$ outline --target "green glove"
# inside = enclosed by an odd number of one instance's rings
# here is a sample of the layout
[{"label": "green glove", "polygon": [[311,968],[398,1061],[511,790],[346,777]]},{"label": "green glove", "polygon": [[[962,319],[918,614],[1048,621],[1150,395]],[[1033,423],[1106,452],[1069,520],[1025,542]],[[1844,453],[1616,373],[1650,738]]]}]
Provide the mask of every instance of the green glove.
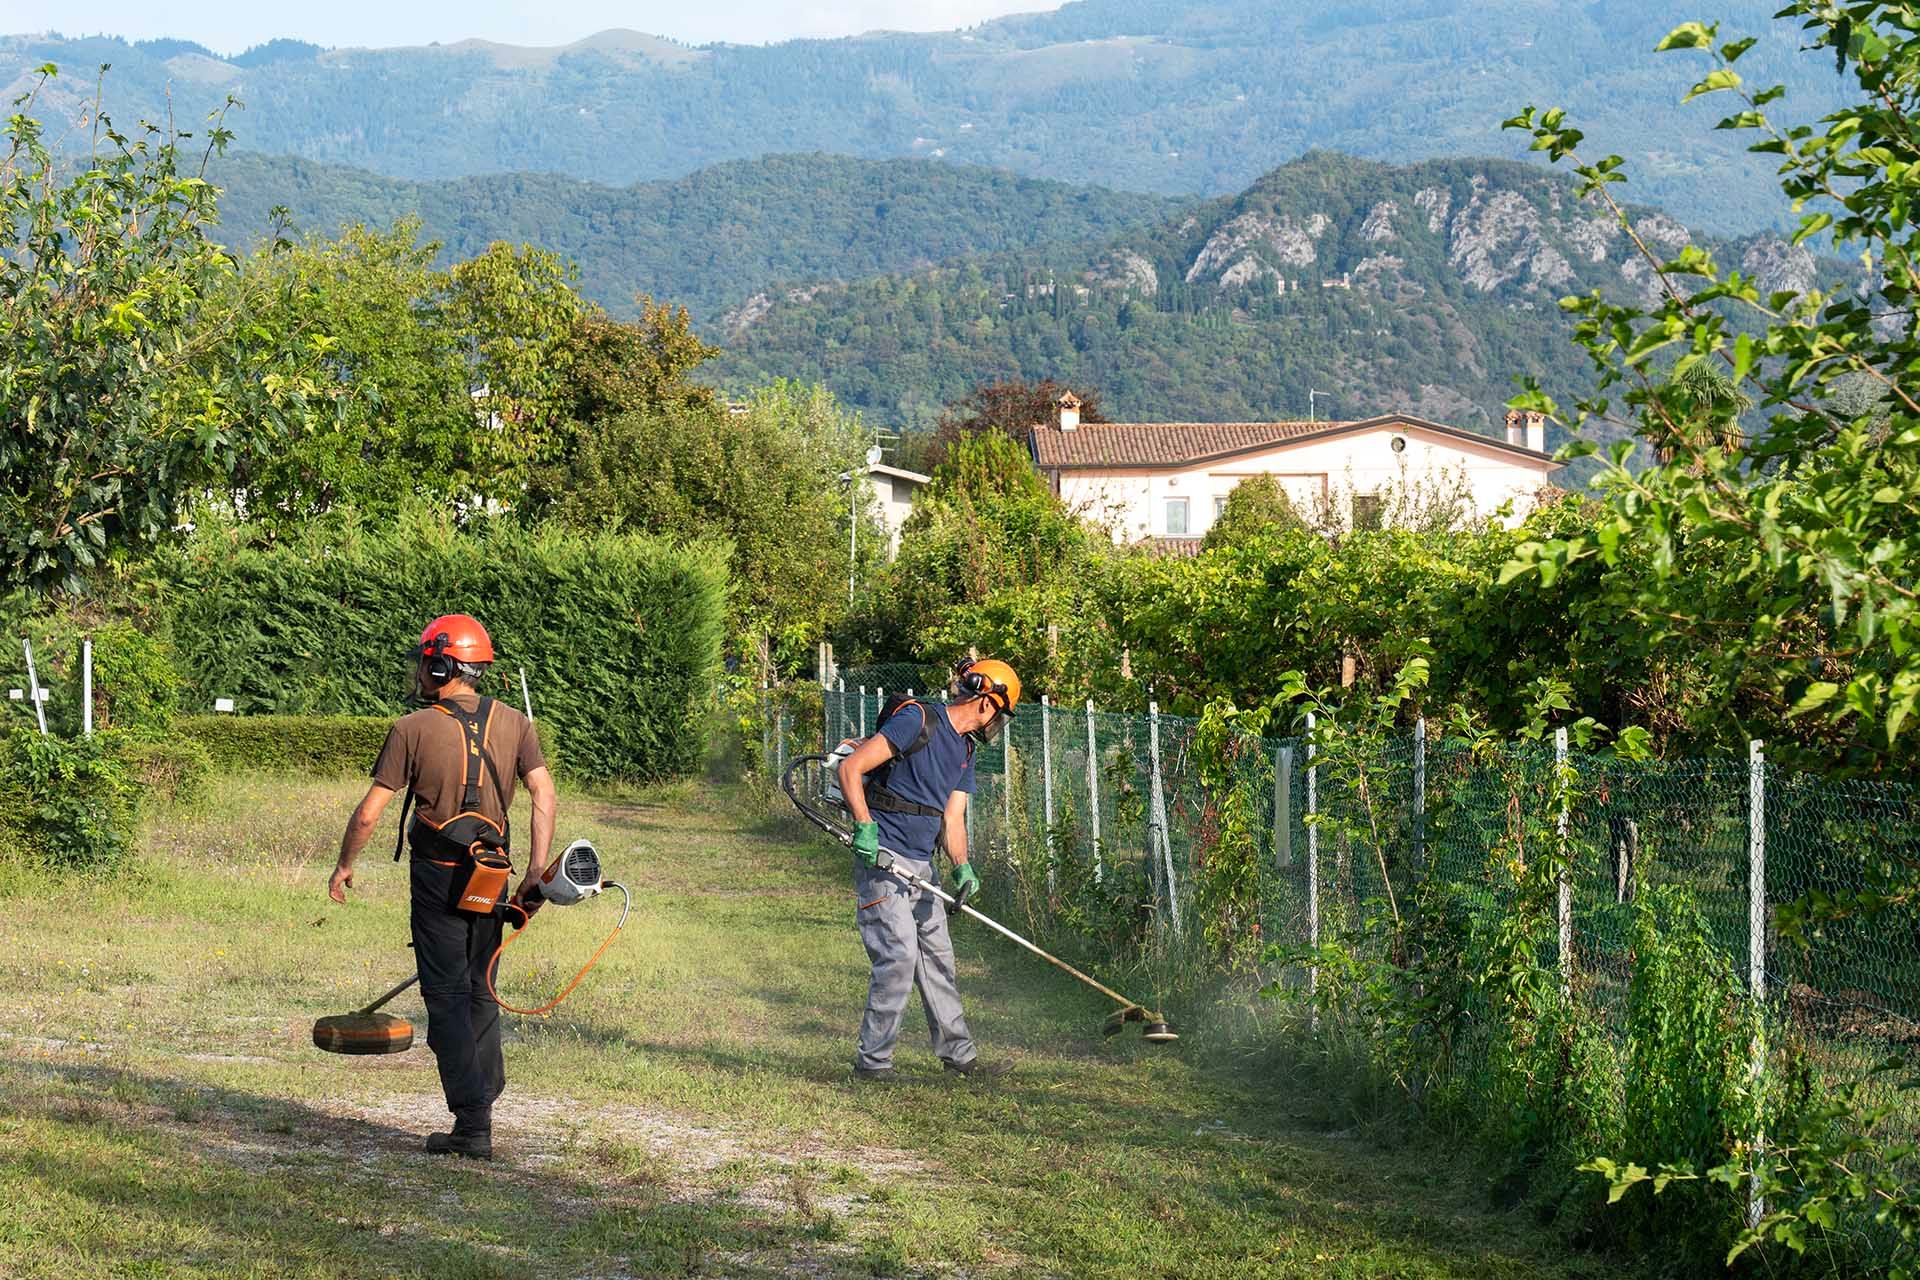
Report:
[{"label": "green glove", "polygon": [[970,863],[956,865],[953,874],[956,890],[963,894],[970,896],[978,893],[980,889],[980,881],[977,873]]},{"label": "green glove", "polygon": [[865,865],[871,867],[877,864],[879,845],[879,830],[877,822],[870,821],[855,824],[852,846]]}]

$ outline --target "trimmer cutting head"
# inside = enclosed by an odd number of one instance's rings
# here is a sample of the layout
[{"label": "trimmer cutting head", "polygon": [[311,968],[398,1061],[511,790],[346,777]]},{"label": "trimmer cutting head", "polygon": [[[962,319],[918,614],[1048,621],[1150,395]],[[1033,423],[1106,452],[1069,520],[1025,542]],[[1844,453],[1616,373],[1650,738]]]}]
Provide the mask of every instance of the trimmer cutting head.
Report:
[{"label": "trimmer cutting head", "polygon": [[1150,1012],[1139,1006],[1127,1006],[1109,1015],[1102,1026],[1103,1035],[1109,1038],[1117,1034],[1130,1022],[1143,1022],[1142,1034],[1144,1039],[1151,1043],[1168,1043],[1178,1040],[1179,1036],[1161,1014]]},{"label": "trimmer cutting head", "polygon": [[411,1021],[388,1013],[355,1011],[351,1013],[321,1017],[313,1024],[312,1039],[315,1046],[325,1052],[354,1055],[391,1054],[407,1051],[413,1045],[414,1033]]},{"label": "trimmer cutting head", "polygon": [[325,1016],[316,1020],[312,1029],[312,1041],[316,1047],[326,1052],[353,1055],[393,1054],[407,1051],[413,1044],[414,1035],[412,1023],[403,1017],[376,1011],[418,981],[418,974],[409,977],[364,1007],[349,1013]]}]

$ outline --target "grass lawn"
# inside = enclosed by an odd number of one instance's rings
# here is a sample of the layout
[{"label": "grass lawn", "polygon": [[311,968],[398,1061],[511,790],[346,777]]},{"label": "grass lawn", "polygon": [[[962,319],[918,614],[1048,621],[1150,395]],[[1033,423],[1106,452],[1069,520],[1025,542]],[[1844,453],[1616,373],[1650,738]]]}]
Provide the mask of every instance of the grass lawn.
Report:
[{"label": "grass lawn", "polygon": [[[427,1159],[420,1136],[447,1123],[415,993],[388,1007],[416,1021],[417,1048],[386,1059],[330,1057],[309,1046],[312,1019],[358,1006],[409,973],[404,875],[374,840],[345,908],[325,899],[325,878],[358,782],[241,775],[223,780],[203,812],[154,820],[134,875],[0,899],[0,1276],[15,1277],[446,1277],[803,1276],[1598,1277],[1602,1261],[1569,1252],[1522,1216],[1497,1214],[1444,1151],[1381,1148],[1306,1125],[1297,1085],[1222,1054],[1190,1012],[1177,1047],[1099,1037],[1104,1001],[977,927],[955,929],[970,1020],[984,1056],[1012,1061],[1010,1077],[974,1087],[943,1076],[911,1009],[894,1087],[854,1085],[848,1071],[867,978],[844,856],[779,818],[754,791],[690,785],[626,799],[564,796],[560,838],[590,837],[637,898],[634,916],[597,971],[550,1017],[508,1020],[508,1092],[497,1108],[493,1164]],[[503,999],[536,1005],[561,986],[614,920],[616,900],[545,911],[504,963]]]}]

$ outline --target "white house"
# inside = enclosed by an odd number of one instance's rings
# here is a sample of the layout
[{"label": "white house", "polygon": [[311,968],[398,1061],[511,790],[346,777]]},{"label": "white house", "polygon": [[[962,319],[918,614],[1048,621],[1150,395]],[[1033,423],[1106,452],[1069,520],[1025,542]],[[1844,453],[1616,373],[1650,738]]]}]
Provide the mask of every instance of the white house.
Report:
[{"label": "white house", "polygon": [[1119,540],[1186,540],[1203,537],[1240,481],[1252,475],[1273,475],[1302,516],[1337,526],[1377,526],[1394,511],[1428,503],[1457,505],[1461,519],[1485,518],[1510,505],[1508,522],[1521,520],[1559,467],[1545,450],[1545,418],[1538,414],[1508,413],[1504,440],[1399,414],[1358,421],[1290,421],[1255,423],[1080,423],[1078,400],[1069,393],[1061,398],[1056,421],[1031,428],[1028,445],[1038,469],[1066,504],[1112,525]]},{"label": "white house", "polygon": [[928,475],[875,462],[866,465],[866,482],[872,506],[879,514],[889,537],[889,556],[897,552],[901,529],[911,512],[920,489],[930,481]]}]

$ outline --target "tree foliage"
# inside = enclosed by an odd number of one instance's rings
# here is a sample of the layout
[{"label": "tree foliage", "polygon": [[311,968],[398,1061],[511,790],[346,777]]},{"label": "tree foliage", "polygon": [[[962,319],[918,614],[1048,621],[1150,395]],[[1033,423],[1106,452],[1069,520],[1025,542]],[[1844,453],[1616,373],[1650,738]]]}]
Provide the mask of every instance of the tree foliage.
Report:
[{"label": "tree foliage", "polygon": [[[1600,393],[1565,410],[1537,390],[1514,403],[1560,415],[1579,428],[1604,421],[1624,426],[1655,445],[1655,465],[1636,470],[1630,441],[1616,446],[1607,459],[1608,514],[1590,534],[1525,546],[1509,571],[1549,582],[1586,559],[1614,566],[1637,557],[1647,570],[1620,601],[1650,634],[1683,643],[1751,700],[1787,717],[1823,720],[1845,735],[1849,764],[1869,769],[1908,763],[1920,688],[1919,529],[1910,515],[1920,503],[1920,337],[1912,304],[1916,238],[1903,174],[1920,155],[1913,130],[1920,102],[1920,40],[1898,6],[1796,0],[1785,10],[1853,83],[1857,99],[1816,126],[1778,124],[1768,110],[1783,90],[1749,84],[1738,68],[1753,41],[1721,38],[1715,24],[1687,23],[1667,35],[1660,48],[1699,51],[1709,65],[1690,96],[1718,95],[1736,104],[1721,126],[1754,135],[1752,150],[1778,159],[1781,191],[1799,214],[1798,241],[1828,234],[1870,264],[1872,290],[1763,294],[1754,279],[1700,248],[1659,254],[1612,193],[1627,177],[1619,156],[1584,160],[1581,134],[1560,110],[1527,110],[1509,122],[1554,162],[1571,164],[1586,192],[1605,203],[1660,285],[1657,305],[1631,307],[1589,293],[1562,304],[1577,320],[1576,339],[1598,375]],[[1885,390],[1886,410],[1861,412],[1852,391],[1864,377]],[[1714,366],[1725,389],[1702,397],[1693,369]],[[1745,435],[1737,419],[1749,401],[1768,419],[1765,427]],[[1654,356],[1677,353],[1671,378],[1654,373]]]},{"label": "tree foliage", "polygon": [[1203,548],[1210,549],[1242,541],[1254,536],[1289,530],[1306,530],[1308,523],[1295,509],[1276,479],[1272,475],[1260,474],[1240,481],[1229,494],[1224,510],[1209,528],[1202,541]]},{"label": "tree foliage", "polygon": [[[125,134],[93,103],[93,155],[77,171],[56,161],[31,110],[56,71],[47,65],[14,106],[3,130],[10,144],[0,166],[0,419],[9,425],[0,438],[0,587],[73,588],[105,558],[153,544],[173,527],[182,496],[226,481],[243,455],[289,441],[331,410],[322,366],[334,341],[318,327],[288,332],[277,342],[256,342],[252,316],[269,304],[278,280],[238,280],[238,264],[210,235],[216,215],[213,190],[183,147],[192,138],[150,126]],[[207,151],[223,148],[231,135],[216,119],[204,139]]]},{"label": "tree foliage", "polygon": [[[758,392],[739,415],[697,397],[640,409],[603,420],[584,434],[579,451],[566,470],[553,513],[572,527],[652,533],[675,539],[723,540],[731,547],[730,623],[737,651],[748,652],[770,637],[774,661],[785,670],[810,657],[810,649],[843,614],[847,598],[849,489],[839,476],[859,466],[865,443],[859,422],[819,388],[779,383]],[[870,512],[863,512],[859,547],[868,570],[882,558],[885,538]]]},{"label": "tree foliage", "polygon": [[924,455],[928,466],[937,466],[959,442],[982,432],[994,432],[1023,443],[1030,427],[1053,424],[1057,419],[1059,398],[1072,391],[1080,401],[1080,421],[1099,424],[1109,420],[1100,411],[1098,389],[1074,390],[1049,377],[1033,382],[1014,379],[982,384],[947,406],[934,426]]}]

